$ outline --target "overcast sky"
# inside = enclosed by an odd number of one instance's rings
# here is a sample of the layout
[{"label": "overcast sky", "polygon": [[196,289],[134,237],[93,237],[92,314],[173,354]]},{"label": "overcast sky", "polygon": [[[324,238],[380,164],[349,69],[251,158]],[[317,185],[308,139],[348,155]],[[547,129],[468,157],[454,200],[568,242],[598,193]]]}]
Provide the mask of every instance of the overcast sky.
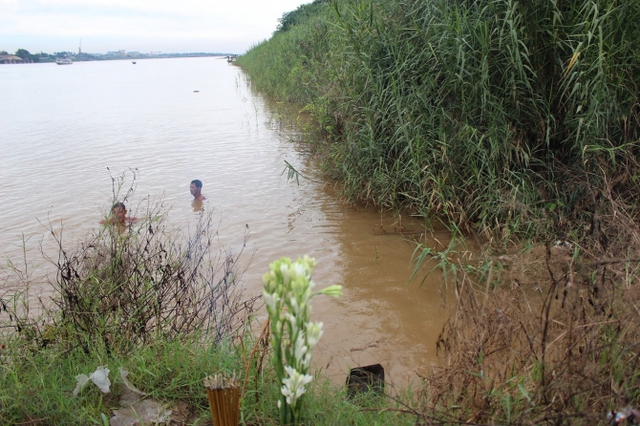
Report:
[{"label": "overcast sky", "polygon": [[0,0],[0,49],[12,53],[21,48],[33,53],[44,52],[77,51],[80,44],[84,53],[104,53],[115,50],[138,51],[144,53],[155,51],[174,53],[198,52],[243,53],[253,45],[270,37],[275,29],[282,14],[294,10],[299,6],[313,0]]}]

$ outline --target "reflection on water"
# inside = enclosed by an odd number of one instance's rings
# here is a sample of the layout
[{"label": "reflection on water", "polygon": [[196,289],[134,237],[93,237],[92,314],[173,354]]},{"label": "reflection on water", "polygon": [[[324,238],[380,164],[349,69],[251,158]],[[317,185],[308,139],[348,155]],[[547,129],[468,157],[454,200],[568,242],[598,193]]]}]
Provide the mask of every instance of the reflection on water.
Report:
[{"label": "reflection on water", "polygon": [[[343,382],[350,366],[382,363],[389,382],[403,384],[435,361],[435,342],[444,319],[442,278],[436,270],[423,284],[408,281],[412,271],[410,261],[414,246],[407,234],[398,234],[397,218],[372,210],[343,204],[332,186],[315,180],[288,181],[283,171],[286,161],[306,176],[315,175],[289,136],[294,131],[268,110],[263,99],[249,90],[246,78],[238,68],[215,58],[141,59],[134,68],[126,61],[80,62],[69,68],[46,64],[5,65],[0,68],[0,194],[3,223],[0,233],[2,255],[19,260],[23,249],[22,236],[26,239],[26,251],[33,278],[32,297],[46,296],[50,290],[41,274],[52,269],[40,256],[38,245],[54,259],[56,247],[46,228],[63,233],[63,243],[72,245],[99,226],[97,222],[108,216],[113,199],[113,186],[121,172],[128,172],[125,193],[135,169],[134,193],[126,199],[130,216],[141,216],[151,204],[162,203],[168,210],[168,221],[189,233],[204,209],[219,217],[218,243],[238,252],[247,228],[251,231],[247,253],[254,254],[243,281],[249,295],[261,294],[262,276],[270,262],[283,256],[294,258],[307,254],[319,261],[313,277],[319,287],[342,283],[345,294],[340,299],[314,298],[312,319],[325,322],[325,333],[314,353],[315,364],[337,382]],[[199,202],[186,190],[195,175],[202,180],[207,200]],[[403,218],[402,224],[409,232],[422,233],[425,225],[415,218]],[[433,230],[428,236],[447,245],[448,234]],[[423,267],[422,277],[433,265]]]},{"label": "reflection on water", "polygon": [[200,212],[204,211],[203,201],[201,200],[194,199],[192,202],[192,210],[195,212]]}]

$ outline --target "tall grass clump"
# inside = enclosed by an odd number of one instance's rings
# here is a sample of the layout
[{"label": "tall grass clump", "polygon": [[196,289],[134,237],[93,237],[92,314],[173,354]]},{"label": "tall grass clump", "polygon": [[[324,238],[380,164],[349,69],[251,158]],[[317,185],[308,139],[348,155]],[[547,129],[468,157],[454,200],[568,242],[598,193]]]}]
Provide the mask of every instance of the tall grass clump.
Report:
[{"label": "tall grass clump", "polygon": [[[443,217],[455,228],[485,232],[487,236],[506,239],[520,235],[541,237],[549,232],[563,235],[576,223],[590,219],[596,212],[588,209],[607,187],[624,200],[635,201],[637,190],[639,126],[637,88],[640,83],[640,58],[634,45],[640,34],[640,5],[636,2],[615,2],[608,0],[553,2],[499,0],[490,2],[463,1],[333,1],[317,12],[316,17],[299,24],[250,50],[239,64],[245,66],[254,84],[283,100],[298,102],[316,119],[316,145],[329,175],[341,180],[348,196],[390,208],[408,207],[423,214]],[[269,74],[269,85],[261,82]],[[300,99],[303,92],[312,97]]]},{"label": "tall grass clump", "polygon": [[324,77],[317,69],[324,56],[323,49],[330,47],[323,42],[328,33],[327,22],[322,18],[330,13],[327,0],[316,0],[312,3],[301,6],[295,11],[285,14],[280,21],[279,29],[275,31],[272,37],[253,46],[248,54],[239,57],[236,63],[250,74],[252,86],[267,94],[271,98],[279,102],[289,102],[301,105],[305,105],[322,95],[321,90],[325,83],[319,83]]}]

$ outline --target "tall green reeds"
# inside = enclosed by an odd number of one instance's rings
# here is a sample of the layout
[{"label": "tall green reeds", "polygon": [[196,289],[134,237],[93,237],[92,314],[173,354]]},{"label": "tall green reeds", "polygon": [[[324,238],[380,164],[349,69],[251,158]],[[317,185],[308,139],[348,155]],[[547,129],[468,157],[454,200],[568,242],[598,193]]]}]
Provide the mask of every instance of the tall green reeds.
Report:
[{"label": "tall green reeds", "polygon": [[279,100],[299,102],[317,121],[316,146],[330,175],[341,180],[348,196],[392,208],[409,207],[421,213],[443,216],[454,226],[485,231],[519,232],[567,232],[566,222],[594,214],[585,208],[606,181],[616,183],[611,187],[620,197],[635,197],[639,130],[637,110],[637,88],[640,83],[640,57],[635,46],[640,34],[640,3],[607,0],[571,1],[498,0],[489,2],[438,0],[434,1],[336,0],[316,8],[316,15],[251,49],[238,63],[249,72],[253,84]]}]

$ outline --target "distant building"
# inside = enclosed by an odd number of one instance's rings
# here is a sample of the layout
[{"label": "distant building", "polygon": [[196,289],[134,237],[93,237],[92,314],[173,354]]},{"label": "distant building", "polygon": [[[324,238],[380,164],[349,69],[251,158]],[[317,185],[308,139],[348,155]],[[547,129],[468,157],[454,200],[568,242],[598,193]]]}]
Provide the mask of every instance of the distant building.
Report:
[{"label": "distant building", "polygon": [[13,55],[0,55],[0,64],[11,64],[28,63],[33,61],[26,60],[17,56]]}]

